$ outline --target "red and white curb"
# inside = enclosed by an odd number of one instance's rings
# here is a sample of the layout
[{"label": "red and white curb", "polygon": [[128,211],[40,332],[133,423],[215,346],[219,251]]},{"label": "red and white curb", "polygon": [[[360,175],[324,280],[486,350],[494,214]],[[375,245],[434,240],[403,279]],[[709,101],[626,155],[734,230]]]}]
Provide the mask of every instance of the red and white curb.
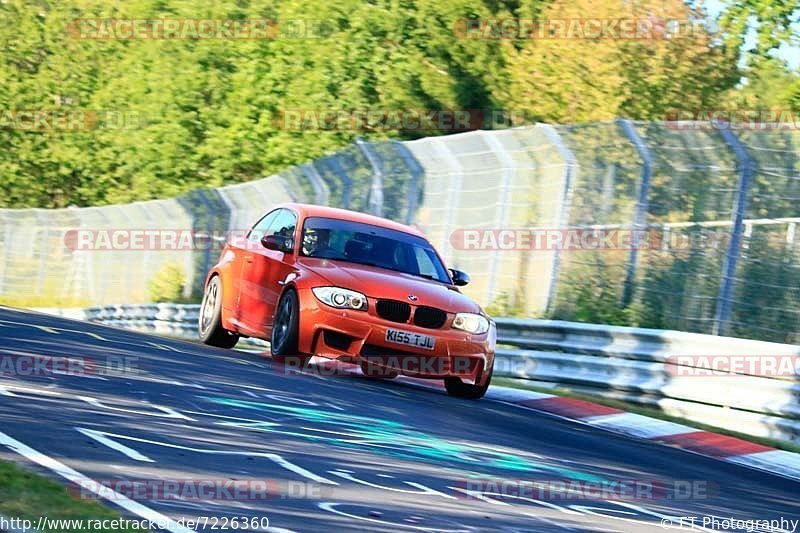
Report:
[{"label": "red and white curb", "polygon": [[[701,430],[688,426],[637,414],[583,400],[519,389],[491,386],[484,399],[501,402],[551,414],[566,419],[682,449],[728,462],[746,466],[800,481],[800,454],[781,450],[729,436]],[[328,368],[337,368],[344,374],[356,376],[362,374],[358,366],[314,357],[312,364]],[[400,376],[396,380],[409,385],[442,390],[443,386],[440,380],[426,380]]]},{"label": "red and white curb", "polygon": [[800,481],[800,454],[776,449],[734,437],[697,429],[685,425],[653,418],[582,400],[522,390],[499,387],[490,387],[485,399],[497,400],[556,415],[597,427],[680,448],[703,455],[769,472]]}]

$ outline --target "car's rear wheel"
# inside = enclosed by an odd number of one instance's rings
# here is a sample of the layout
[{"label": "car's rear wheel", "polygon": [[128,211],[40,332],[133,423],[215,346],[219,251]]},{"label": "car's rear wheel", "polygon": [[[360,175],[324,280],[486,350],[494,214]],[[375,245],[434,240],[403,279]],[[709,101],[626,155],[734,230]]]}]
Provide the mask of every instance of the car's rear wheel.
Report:
[{"label": "car's rear wheel", "polygon": [[449,395],[460,398],[476,400],[482,398],[485,394],[489,387],[493,371],[493,367],[489,369],[489,374],[484,385],[473,385],[464,383],[460,378],[454,377],[445,378],[444,383],[446,390]]},{"label": "car's rear wheel", "polygon": [[198,319],[198,328],[199,336],[202,342],[208,345],[229,349],[236,345],[239,339],[237,334],[223,328],[221,322],[222,292],[222,287],[219,276],[214,275],[209,282],[206,287],[203,298]]},{"label": "car's rear wheel", "polygon": [[292,364],[301,367],[305,366],[310,358],[308,354],[300,354],[298,350],[299,330],[299,316],[300,312],[298,296],[294,289],[288,288],[280,297],[274,317],[270,343],[270,350],[273,359],[279,362]]}]

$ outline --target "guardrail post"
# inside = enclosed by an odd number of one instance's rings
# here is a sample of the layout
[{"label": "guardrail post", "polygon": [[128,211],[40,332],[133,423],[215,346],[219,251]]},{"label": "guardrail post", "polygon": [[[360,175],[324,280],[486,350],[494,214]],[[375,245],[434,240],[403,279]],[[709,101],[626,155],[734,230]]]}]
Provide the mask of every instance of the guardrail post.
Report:
[{"label": "guardrail post", "polygon": [[370,164],[373,172],[373,177],[369,197],[369,209],[372,215],[382,216],[383,210],[383,173],[380,167],[380,162],[377,156],[371,149],[368,142],[361,138],[357,138],[355,142]]},{"label": "guardrail post", "polygon": [[[563,182],[561,196],[561,210],[559,216],[559,228],[565,228],[569,222],[569,213],[573,191],[574,182],[577,178],[579,167],[578,160],[565,144],[555,128],[549,124],[537,124],[543,128],[546,135],[559,153],[564,162]],[[552,312],[555,306],[558,287],[561,258],[561,250],[555,250],[550,283],[547,300],[547,311]]]},{"label": "guardrail post", "polygon": [[712,331],[713,335],[725,335],[728,325],[731,309],[731,300],[733,292],[737,264],[740,254],[744,226],[743,221],[747,206],[747,199],[754,171],[754,162],[741,142],[731,129],[723,125],[720,130],[720,134],[737,157],[740,176],[739,182],[733,205],[731,236],[723,264],[721,284],[716,303],[716,309]]},{"label": "guardrail post", "polygon": [[349,209],[351,200],[352,184],[352,180],[338,160],[340,154],[336,154],[326,159],[327,165],[339,178],[342,182],[343,188],[342,198],[340,207],[344,209]]},{"label": "guardrail post", "polygon": [[424,170],[417,160],[413,156],[403,143],[398,141],[391,141],[394,146],[408,168],[411,175],[411,179],[409,183],[407,192],[408,200],[407,210],[404,223],[408,225],[413,223],[419,200],[421,179],[424,174]]},{"label": "guardrail post", "polygon": [[328,205],[329,197],[329,189],[327,185],[321,177],[316,169],[310,164],[302,164],[300,167],[305,176],[309,179],[314,190],[315,194],[314,202],[319,205]]},{"label": "guardrail post", "polygon": [[[652,154],[631,121],[627,119],[617,119],[618,123],[637,151],[642,160],[642,168],[640,179],[638,195],[633,220],[633,231],[638,231],[646,227],[646,217],[649,205],[649,193],[651,184],[652,168]],[[635,278],[638,265],[638,247],[635,243],[630,251],[626,272],[622,297],[620,302],[622,307],[629,305],[632,299],[635,286]],[[638,239],[630,242],[639,243]]]}]

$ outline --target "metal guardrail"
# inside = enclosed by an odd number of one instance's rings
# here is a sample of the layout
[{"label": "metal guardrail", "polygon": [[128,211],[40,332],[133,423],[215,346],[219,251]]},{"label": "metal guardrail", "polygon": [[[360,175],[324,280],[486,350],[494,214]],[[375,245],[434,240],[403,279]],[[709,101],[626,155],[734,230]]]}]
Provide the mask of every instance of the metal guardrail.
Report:
[{"label": "metal guardrail", "polygon": [[[63,309],[55,308],[35,308],[36,311],[78,320],[82,320],[139,332],[198,341],[197,324],[199,316],[199,304],[190,304],[156,303],[158,304],[125,304]],[[240,339],[240,344],[258,347],[268,347],[269,344],[258,339]]]},{"label": "metal guardrail", "polygon": [[800,346],[682,332],[557,321],[497,318],[499,344],[495,375],[521,379],[542,387],[558,388],[657,407],[669,414],[690,420],[747,434],[800,443]]},{"label": "metal guardrail", "polygon": [[[494,376],[521,380],[540,387],[557,388],[657,407],[670,415],[755,436],[767,437],[800,444],[800,346],[682,332],[547,320],[498,318],[498,345]],[[163,304],[101,306],[72,310],[38,309],[46,312],[133,330],[197,340],[196,328],[199,306],[195,304]],[[784,374],[774,375],[765,365],[743,366],[734,372],[718,372],[717,362],[741,360],[772,360]],[[267,346],[263,341],[244,339],[248,345]]]}]

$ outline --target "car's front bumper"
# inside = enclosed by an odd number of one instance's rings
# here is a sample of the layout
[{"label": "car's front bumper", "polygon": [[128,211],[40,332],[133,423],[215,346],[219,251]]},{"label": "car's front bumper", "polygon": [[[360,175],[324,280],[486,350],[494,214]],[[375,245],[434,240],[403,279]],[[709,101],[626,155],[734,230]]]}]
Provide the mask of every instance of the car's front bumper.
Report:
[{"label": "car's front bumper", "polygon": [[[298,293],[301,310],[300,315],[298,348],[300,352],[335,359],[343,359],[354,362],[368,362],[370,367],[387,369],[411,376],[425,378],[457,377],[466,383],[483,385],[493,363],[497,331],[492,323],[488,332],[481,335],[474,335],[450,327],[451,315],[441,329],[423,328],[410,323],[400,323],[387,320],[374,314],[375,301],[369,298],[369,311],[335,309],[318,301],[310,289],[300,289]],[[433,337],[436,342],[432,350],[390,342],[385,339],[388,328]]]}]

